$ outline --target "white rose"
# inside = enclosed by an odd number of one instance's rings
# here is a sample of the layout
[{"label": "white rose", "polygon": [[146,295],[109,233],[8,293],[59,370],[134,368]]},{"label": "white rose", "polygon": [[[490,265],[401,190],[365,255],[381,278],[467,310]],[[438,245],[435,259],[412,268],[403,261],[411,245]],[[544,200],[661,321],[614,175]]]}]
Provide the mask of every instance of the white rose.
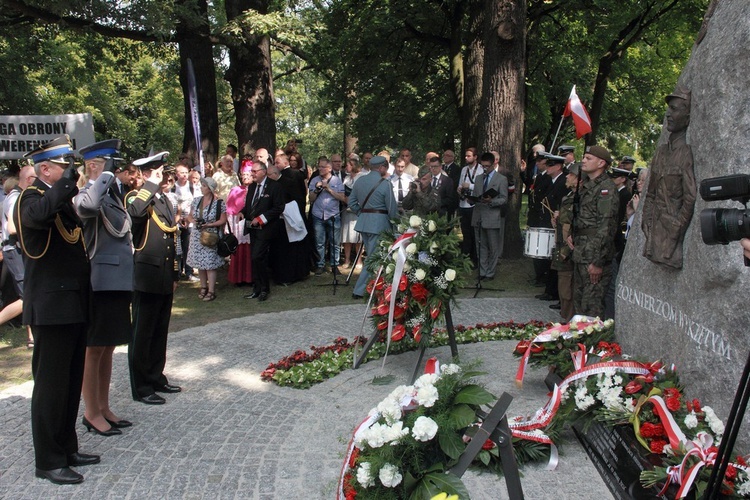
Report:
[{"label": "white rose", "polygon": [[421,281],[425,279],[426,275],[426,272],[422,269],[416,269],[415,272],[415,277],[417,281]]},{"label": "white rose", "polygon": [[420,227],[422,223],[422,219],[418,216],[414,215],[412,215],[409,220],[409,225],[414,228],[416,228]]},{"label": "white rose", "polygon": [[410,243],[406,248],[406,253],[410,255],[416,254],[417,252],[417,245],[414,243]]},{"label": "white rose", "polygon": [[446,281],[450,282],[456,279],[456,271],[452,269],[447,269],[444,274]]},{"label": "white rose", "polygon": [[435,253],[436,253],[439,248],[438,244],[435,242],[433,242],[430,246],[430,253],[434,254]]},{"label": "white rose", "polygon": [[408,272],[411,268],[411,265],[407,262],[405,262],[404,265],[403,270],[404,272]]},{"label": "white rose", "polygon": [[429,232],[433,232],[436,231],[437,227],[436,223],[434,221],[430,220],[428,223],[428,230]]},{"label": "white rose", "polygon": [[424,442],[432,440],[435,436],[438,430],[438,424],[429,417],[419,416],[415,422],[412,431],[413,437],[418,440]]},{"label": "white rose", "polygon": [[370,468],[371,464],[369,462],[365,462],[360,464],[357,470],[357,480],[363,488],[367,488],[374,485],[374,479],[370,473]]},{"label": "white rose", "polygon": [[387,463],[380,469],[379,476],[380,480],[382,484],[386,487],[392,488],[396,486],[401,483],[402,479],[402,475],[398,472],[398,468],[394,465]]}]

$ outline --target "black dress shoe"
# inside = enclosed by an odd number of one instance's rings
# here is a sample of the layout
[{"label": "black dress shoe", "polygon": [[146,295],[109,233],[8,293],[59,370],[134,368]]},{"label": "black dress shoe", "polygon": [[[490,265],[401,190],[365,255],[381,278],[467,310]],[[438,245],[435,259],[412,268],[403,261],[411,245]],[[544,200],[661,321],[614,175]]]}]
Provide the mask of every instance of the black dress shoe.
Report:
[{"label": "black dress shoe", "polygon": [[553,304],[549,305],[549,308],[555,310],[560,310],[561,308],[561,304],[559,303],[555,303],[557,304]]},{"label": "black dress shoe", "polygon": [[265,301],[268,299],[269,295],[269,293],[267,292],[261,292],[258,297],[258,299],[260,302]]},{"label": "black dress shoe", "polygon": [[112,427],[117,428],[125,428],[130,427],[133,425],[130,421],[122,419],[118,421],[115,421],[108,419],[105,416],[105,419]]},{"label": "black dress shoe", "polygon": [[363,298],[363,296],[358,294],[353,293],[352,295],[352,299],[358,300]]},{"label": "black dress shoe", "polygon": [[556,298],[551,295],[545,293],[543,294],[534,296],[537,298],[537,299],[546,301],[550,301],[557,300]]},{"label": "black dress shoe", "polygon": [[158,386],[154,387],[155,391],[163,393],[178,393],[182,391],[181,387],[176,385],[164,384],[166,385]]},{"label": "black dress shoe", "polygon": [[100,463],[101,459],[99,455],[88,454],[77,452],[67,456],[68,466],[84,466],[96,464]]},{"label": "black dress shoe", "polygon": [[146,404],[155,405],[165,404],[166,400],[162,397],[156,394],[152,394],[142,397],[138,400]]},{"label": "black dress shoe", "polygon": [[97,428],[86,419],[85,415],[82,419],[82,423],[84,427],[86,427],[89,432],[94,432],[99,435],[107,437],[108,436],[118,435],[123,434],[121,430],[112,426],[108,430],[102,431]]},{"label": "black dress shoe", "polygon": [[60,469],[46,470],[42,470],[37,468],[34,475],[38,478],[46,479],[55,484],[77,484],[83,482],[84,477],[80,474],[68,467],[58,468]]},{"label": "black dress shoe", "polygon": [[253,292],[253,293],[242,296],[246,299],[252,299],[259,298],[261,294],[262,293],[257,292]]}]

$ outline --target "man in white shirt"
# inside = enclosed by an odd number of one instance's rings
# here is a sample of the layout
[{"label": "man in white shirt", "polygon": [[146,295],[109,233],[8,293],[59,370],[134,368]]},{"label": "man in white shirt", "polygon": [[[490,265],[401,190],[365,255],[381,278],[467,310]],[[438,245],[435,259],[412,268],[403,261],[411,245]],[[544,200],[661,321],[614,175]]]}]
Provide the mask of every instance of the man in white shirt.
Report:
[{"label": "man in white shirt", "polygon": [[404,197],[409,193],[409,185],[414,179],[414,177],[406,173],[405,174],[406,163],[403,159],[399,158],[394,167],[394,173],[390,178],[393,187],[394,195],[400,209]]}]

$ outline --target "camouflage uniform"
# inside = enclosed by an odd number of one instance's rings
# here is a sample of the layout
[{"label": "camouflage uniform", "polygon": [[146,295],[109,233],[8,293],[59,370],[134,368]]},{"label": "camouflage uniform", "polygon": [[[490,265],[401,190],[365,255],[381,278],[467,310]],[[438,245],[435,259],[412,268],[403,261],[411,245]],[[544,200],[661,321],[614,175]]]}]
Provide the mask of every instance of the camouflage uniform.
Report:
[{"label": "camouflage uniform", "polygon": [[[575,250],[573,254],[574,270],[574,305],[576,313],[594,316],[604,316],[604,300],[612,275],[611,262],[614,255],[614,239],[617,228],[618,198],[617,188],[612,180],[605,172],[594,179],[583,180],[579,190],[580,206],[574,225],[573,239]],[[596,285],[590,282],[588,267],[589,263],[603,269],[600,281]]]},{"label": "camouflage uniform", "polygon": [[573,300],[573,270],[572,251],[566,242],[567,236],[570,234],[573,215],[574,192],[571,192],[563,197],[559,210],[555,232],[555,247],[552,259],[551,269],[558,271],[558,293],[560,301],[560,315],[567,321],[574,315]]}]

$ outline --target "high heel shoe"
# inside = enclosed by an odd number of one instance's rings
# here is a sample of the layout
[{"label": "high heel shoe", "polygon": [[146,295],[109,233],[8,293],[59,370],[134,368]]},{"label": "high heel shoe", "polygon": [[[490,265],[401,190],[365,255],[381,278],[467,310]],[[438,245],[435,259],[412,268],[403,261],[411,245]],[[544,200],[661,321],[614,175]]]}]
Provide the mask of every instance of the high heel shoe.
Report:
[{"label": "high heel shoe", "polygon": [[130,427],[133,425],[130,421],[122,419],[115,421],[109,419],[105,417],[105,420],[114,428],[125,428]]},{"label": "high heel shoe", "polygon": [[90,433],[92,431],[99,435],[104,436],[108,436],[119,435],[123,433],[120,429],[113,427],[105,431],[101,431],[94,426],[87,420],[85,416],[82,419],[82,423],[87,429]]}]

